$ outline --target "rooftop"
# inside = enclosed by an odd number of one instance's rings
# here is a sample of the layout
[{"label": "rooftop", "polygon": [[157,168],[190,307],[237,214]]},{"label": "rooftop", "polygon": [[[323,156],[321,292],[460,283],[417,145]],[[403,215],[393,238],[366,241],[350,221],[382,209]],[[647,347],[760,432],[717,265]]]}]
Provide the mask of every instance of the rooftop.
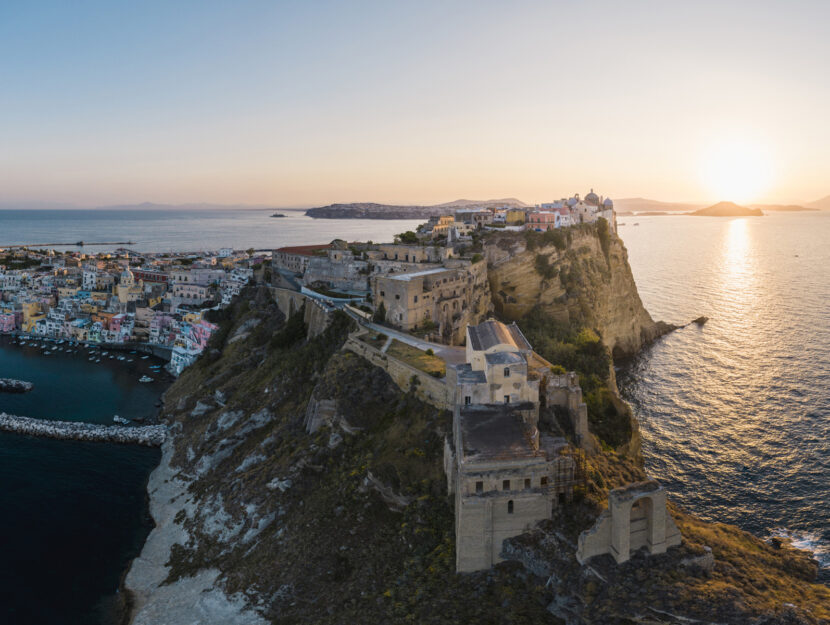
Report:
[{"label": "rooftop", "polygon": [[463,461],[482,461],[528,459],[540,455],[534,448],[531,429],[523,421],[519,411],[533,407],[529,401],[524,403],[472,405],[462,407],[460,413],[461,447],[463,451]]},{"label": "rooftop", "polygon": [[468,326],[468,333],[471,347],[476,351],[485,351],[497,345],[504,344],[515,347],[519,351],[532,350],[529,343],[515,323],[508,325],[496,320],[491,319],[475,326]]},{"label": "rooftop", "polygon": [[497,352],[493,353],[489,353],[485,355],[485,359],[488,364],[497,365],[523,364],[525,361],[521,354],[514,352]]}]

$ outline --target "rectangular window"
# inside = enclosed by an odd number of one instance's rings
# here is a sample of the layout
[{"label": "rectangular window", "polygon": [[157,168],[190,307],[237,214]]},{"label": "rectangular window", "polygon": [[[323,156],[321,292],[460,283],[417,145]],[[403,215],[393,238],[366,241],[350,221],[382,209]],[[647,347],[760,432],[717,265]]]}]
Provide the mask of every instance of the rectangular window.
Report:
[{"label": "rectangular window", "polygon": [[525,490],[526,489],[530,489],[531,487],[531,482],[530,478],[525,478],[524,483]]},{"label": "rectangular window", "polygon": [[510,490],[510,480],[503,480],[503,490]]},{"label": "rectangular window", "polygon": [[510,403],[510,397],[509,395],[505,395],[504,398],[504,403],[506,404]]},{"label": "rectangular window", "polygon": [[513,514],[514,508],[514,503],[511,499],[509,502],[508,500],[508,505],[507,510],[508,514]]},{"label": "rectangular window", "polygon": [[396,294],[395,297],[396,300],[399,300],[400,299],[400,295],[398,294]]},{"label": "rectangular window", "polygon": [[385,291],[380,291],[381,298],[382,297],[386,296],[385,295]]},{"label": "rectangular window", "polygon": [[510,369],[509,367],[505,367],[504,370],[504,377],[509,377],[510,375]]},{"label": "rectangular window", "polygon": [[548,478],[546,476],[542,476],[544,477],[541,477],[540,483],[542,487],[547,486],[548,482]]},{"label": "rectangular window", "polygon": [[418,301],[418,297],[416,294],[414,297],[414,302],[417,303]]},{"label": "rectangular window", "polygon": [[483,491],[483,481],[477,481],[475,486],[476,492],[477,493],[482,493]]},{"label": "rectangular window", "polygon": [[470,405],[471,403],[471,397],[469,396],[465,396],[465,405]]}]

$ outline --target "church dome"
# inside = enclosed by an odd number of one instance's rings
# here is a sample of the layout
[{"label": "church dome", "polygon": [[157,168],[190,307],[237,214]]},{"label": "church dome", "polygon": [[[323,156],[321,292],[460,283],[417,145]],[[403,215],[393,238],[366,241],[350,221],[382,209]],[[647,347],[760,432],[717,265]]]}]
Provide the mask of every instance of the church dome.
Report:
[{"label": "church dome", "polygon": [[578,203],[578,199],[575,197],[571,197],[573,198],[569,198],[567,202],[568,206],[571,207],[577,204]]},{"label": "church dome", "polygon": [[132,272],[127,268],[120,274],[120,282],[123,284],[130,284],[134,283],[134,276]]},{"label": "church dome", "polygon": [[591,191],[585,196],[584,201],[588,204],[595,205],[593,206],[598,206],[600,201],[598,195],[594,193],[592,188]]},{"label": "church dome", "polygon": [[613,201],[610,199],[612,198],[606,198],[603,203],[604,206],[610,208],[614,207],[613,206]]}]

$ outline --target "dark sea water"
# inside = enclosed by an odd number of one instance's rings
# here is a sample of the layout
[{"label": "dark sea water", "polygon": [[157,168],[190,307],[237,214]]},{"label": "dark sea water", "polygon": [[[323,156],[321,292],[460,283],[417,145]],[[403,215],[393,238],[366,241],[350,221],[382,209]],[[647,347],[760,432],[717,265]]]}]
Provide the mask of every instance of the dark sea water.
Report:
[{"label": "dark sea water", "polygon": [[666,336],[618,371],[619,387],[640,420],[646,464],[650,474],[662,481],[674,499],[703,518],[732,523],[761,536],[790,535],[799,546],[813,550],[823,566],[822,581],[830,581],[830,213],[792,213],[753,218],[711,218],[682,216],[622,217],[620,229],[642,300],[654,318],[680,324],[704,314],[711,319],[702,328],[693,325]]},{"label": "dark sea water", "polygon": [[[51,440],[0,432],[0,623],[13,625],[84,624],[109,623],[107,609],[129,560],[138,554],[153,523],[148,514],[145,490],[147,478],[160,459],[159,450],[136,446]],[[155,361],[134,356],[134,363],[105,359],[99,364],[89,363],[84,353],[42,355],[40,349],[11,345],[8,337],[0,337],[0,376],[34,381],[34,391],[24,394],[0,394],[0,411],[24,416],[111,424],[114,413],[128,418],[154,416],[156,403],[168,382],[161,381],[141,385],[137,380],[145,373],[157,378],[147,367]]]},{"label": "dark sea water", "polygon": [[[312,219],[296,209],[279,210],[286,217],[272,218],[273,210],[252,209],[216,210],[0,210],[0,248],[11,245],[49,245],[56,249],[82,249],[89,252],[107,251],[121,246],[145,252],[216,250],[222,247],[268,249],[289,245],[327,243],[336,238],[352,241],[357,240],[391,241],[395,234],[416,228],[423,220]],[[60,243],[133,241],[133,245],[88,245],[82,248],[53,245]]]}]

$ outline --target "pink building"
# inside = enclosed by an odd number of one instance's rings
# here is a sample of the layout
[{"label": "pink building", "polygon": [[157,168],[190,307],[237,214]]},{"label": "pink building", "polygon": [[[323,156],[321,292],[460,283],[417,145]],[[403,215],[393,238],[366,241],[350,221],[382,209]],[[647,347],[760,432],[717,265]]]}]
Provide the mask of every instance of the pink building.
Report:
[{"label": "pink building", "polygon": [[534,211],[528,213],[525,227],[527,230],[544,231],[560,227],[561,214],[557,211]]},{"label": "pink building", "polygon": [[191,328],[191,339],[194,347],[197,347],[201,350],[205,349],[212,333],[218,328],[218,326],[209,322],[202,320],[198,324],[194,324]]},{"label": "pink building", "polygon": [[[11,333],[20,327],[18,315],[13,312],[0,312],[0,333]],[[22,319],[22,312],[20,316]]]}]

